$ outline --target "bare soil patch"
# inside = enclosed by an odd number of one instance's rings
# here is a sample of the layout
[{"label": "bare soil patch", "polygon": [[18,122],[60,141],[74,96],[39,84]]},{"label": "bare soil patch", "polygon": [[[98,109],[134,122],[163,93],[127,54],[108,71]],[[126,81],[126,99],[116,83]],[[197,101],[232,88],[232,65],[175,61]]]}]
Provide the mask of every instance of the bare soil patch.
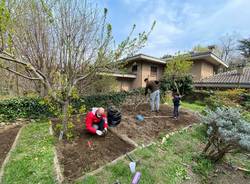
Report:
[{"label": "bare soil patch", "polygon": [[[72,181],[114,160],[120,156],[134,149],[134,146],[120,139],[116,134],[122,134],[128,137],[138,143],[149,143],[161,133],[169,132],[191,124],[197,121],[197,117],[191,113],[183,111],[180,112],[180,117],[177,121],[170,117],[146,119],[142,122],[138,122],[134,119],[137,114],[141,114],[146,117],[157,116],[172,116],[172,108],[166,105],[162,105],[159,113],[150,112],[150,108],[148,104],[144,104],[137,107],[135,112],[134,107],[129,105],[122,107],[122,122],[116,127],[111,129],[116,133],[109,132],[104,138],[87,133],[84,124],[84,117],[78,118],[74,117],[72,122],[75,124],[74,133],[76,137],[73,141],[65,141],[58,142],[56,149],[58,154],[60,164],[63,169],[64,176],[68,181]],[[53,128],[55,132],[55,125],[59,122],[56,120],[52,120]]]},{"label": "bare soil patch", "polygon": [[[134,110],[134,106],[130,105],[124,106],[122,109],[122,121],[117,127],[113,128],[115,133],[125,135],[139,144],[146,144],[150,143],[153,139],[158,137],[162,133],[166,133],[170,132],[175,131],[183,127],[187,126],[196,122],[198,122],[197,116],[193,113],[184,110],[180,110],[180,115],[178,120],[172,119],[173,111],[172,107],[165,105],[161,105],[159,113],[149,111],[151,110],[149,104],[142,104]],[[143,122],[138,122],[134,117],[139,114],[140,114],[146,117]],[[166,115],[168,117],[162,117]]]},{"label": "bare soil patch", "polygon": [[22,126],[10,126],[12,127],[7,127],[4,129],[0,129],[0,167],[4,161],[4,160],[6,156],[10,150],[15,139],[18,132],[21,127]]},{"label": "bare soil patch", "polygon": [[[114,160],[127,152],[131,151],[135,147],[125,142],[112,133],[110,131],[105,137],[101,137],[90,134],[84,130],[84,124],[79,121],[75,120],[74,122],[75,126],[75,134],[78,136],[74,140],[70,142],[65,140],[58,143],[56,147],[59,159],[60,164],[63,169],[64,176],[68,181],[72,181],[82,176],[87,173],[96,169]],[[55,121],[53,124],[55,125]]]}]

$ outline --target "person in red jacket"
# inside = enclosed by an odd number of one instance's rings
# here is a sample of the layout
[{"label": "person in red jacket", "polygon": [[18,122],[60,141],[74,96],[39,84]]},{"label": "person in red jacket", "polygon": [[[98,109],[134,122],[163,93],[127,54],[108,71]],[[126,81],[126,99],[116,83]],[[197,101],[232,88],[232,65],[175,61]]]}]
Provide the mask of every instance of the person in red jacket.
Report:
[{"label": "person in red jacket", "polygon": [[108,124],[107,121],[107,117],[106,117],[104,108],[100,107],[101,108],[92,108],[92,111],[87,113],[85,123],[86,121],[86,127],[87,131],[93,134],[96,134],[100,136],[107,133]]}]

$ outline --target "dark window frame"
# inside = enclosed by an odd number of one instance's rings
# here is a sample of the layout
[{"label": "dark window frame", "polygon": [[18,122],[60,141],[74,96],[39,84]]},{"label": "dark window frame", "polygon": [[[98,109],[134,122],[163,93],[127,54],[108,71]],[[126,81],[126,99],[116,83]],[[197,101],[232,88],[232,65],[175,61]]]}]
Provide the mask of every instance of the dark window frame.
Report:
[{"label": "dark window frame", "polygon": [[138,65],[137,64],[132,66],[132,70],[133,74],[135,71],[136,73],[138,69]]},{"label": "dark window frame", "polygon": [[[158,67],[153,65],[151,66],[150,67],[150,76],[154,77],[157,76]],[[153,70],[154,70],[154,71],[153,72]]]}]

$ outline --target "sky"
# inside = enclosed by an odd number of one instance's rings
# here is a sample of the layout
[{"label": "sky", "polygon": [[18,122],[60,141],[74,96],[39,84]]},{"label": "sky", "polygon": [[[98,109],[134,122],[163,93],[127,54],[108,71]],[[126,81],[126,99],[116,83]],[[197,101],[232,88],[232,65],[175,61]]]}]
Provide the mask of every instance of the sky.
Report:
[{"label": "sky", "polygon": [[221,38],[227,34],[232,34],[237,35],[237,38],[250,38],[250,0],[97,0],[99,6],[108,8],[108,21],[112,24],[114,36],[117,42],[124,40],[131,30],[133,25],[136,24],[136,33],[149,30],[155,19],[156,25],[149,37],[149,39],[146,45],[140,52],[141,53],[148,54],[156,57],[160,57],[166,54],[174,54],[179,51],[184,52],[190,50],[195,46],[199,44],[205,46],[218,43]]}]

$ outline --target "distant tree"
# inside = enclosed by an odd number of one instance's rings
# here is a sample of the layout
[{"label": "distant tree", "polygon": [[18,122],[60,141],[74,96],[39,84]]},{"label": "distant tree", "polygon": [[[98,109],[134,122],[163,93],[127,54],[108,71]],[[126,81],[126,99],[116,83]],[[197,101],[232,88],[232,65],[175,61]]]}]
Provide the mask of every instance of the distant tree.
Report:
[{"label": "distant tree", "polygon": [[243,39],[239,41],[240,43],[239,47],[238,49],[243,53],[241,53],[244,57],[245,58],[249,61],[247,62],[250,62],[250,38],[246,39]]},{"label": "distant tree", "polygon": [[238,45],[238,40],[237,42],[238,36],[236,33],[231,33],[233,34],[227,34],[223,36],[219,39],[219,43],[217,49],[218,56],[227,64],[234,62],[236,61],[234,60],[238,60],[238,58],[239,54],[237,49]]},{"label": "distant tree", "polygon": [[177,83],[177,81],[181,81],[190,75],[191,69],[193,63],[191,59],[191,55],[189,54],[184,54],[178,53],[177,55],[172,58],[168,60],[165,68],[164,79],[166,81],[173,81],[169,83],[173,83],[177,92],[180,93],[179,87],[180,89],[180,84]]},{"label": "distant tree", "polygon": [[236,150],[240,148],[247,151],[250,151],[250,123],[244,120],[241,115],[239,109],[222,107],[215,110],[216,111],[207,110],[205,116],[202,116],[202,122],[207,125],[208,141],[203,151],[206,156],[216,162],[222,159],[226,154]]},{"label": "distant tree", "polygon": [[192,51],[197,52],[204,52],[209,51],[209,48],[207,46],[203,46],[199,44],[195,46],[194,46],[192,50]]}]

